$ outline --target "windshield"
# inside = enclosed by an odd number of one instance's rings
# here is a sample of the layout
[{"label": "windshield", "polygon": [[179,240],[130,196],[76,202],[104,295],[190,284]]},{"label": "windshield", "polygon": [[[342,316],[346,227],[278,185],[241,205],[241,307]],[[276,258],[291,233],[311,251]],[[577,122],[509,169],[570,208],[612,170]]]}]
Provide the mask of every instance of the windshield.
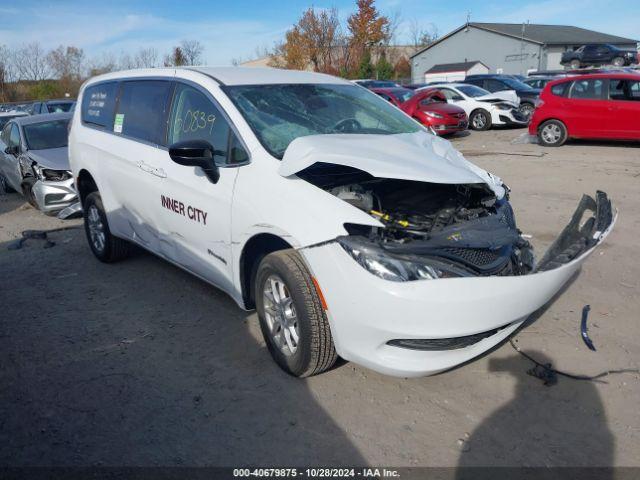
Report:
[{"label": "windshield", "polygon": [[502,82],[512,89],[517,90],[530,90],[533,88],[532,87],[516,79],[506,77],[501,79]]},{"label": "windshield", "polygon": [[458,90],[467,96],[473,98],[491,94],[490,92],[482,88],[472,85],[462,85],[457,87]]},{"label": "windshield", "polygon": [[411,98],[415,95],[415,91],[408,89],[399,89],[397,90],[392,90],[392,92],[402,103],[405,102]]},{"label": "windshield", "polygon": [[399,110],[372,92],[355,85],[309,84],[283,84],[281,85],[254,85],[225,87],[225,91],[237,107],[265,148],[274,156],[281,159],[288,145],[298,137],[320,134],[389,134],[412,133],[422,129],[419,125]]},{"label": "windshield", "polygon": [[59,120],[26,125],[23,128],[28,150],[36,150],[66,147],[68,143],[68,129],[69,119]]},{"label": "windshield", "polygon": [[0,116],[0,130],[12,119],[17,117],[21,115],[8,115],[6,116]]}]

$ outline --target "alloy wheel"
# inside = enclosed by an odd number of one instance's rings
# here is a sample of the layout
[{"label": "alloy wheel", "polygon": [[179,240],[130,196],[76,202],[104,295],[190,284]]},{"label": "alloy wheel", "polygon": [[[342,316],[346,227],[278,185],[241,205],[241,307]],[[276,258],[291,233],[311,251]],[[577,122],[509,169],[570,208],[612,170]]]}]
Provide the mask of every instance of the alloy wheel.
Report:
[{"label": "alloy wheel", "polygon": [[477,113],[474,117],[472,123],[475,129],[482,129],[486,124],[486,119],[484,114],[482,113]]},{"label": "alloy wheel", "polygon": [[87,223],[92,244],[94,248],[97,252],[103,252],[106,244],[106,239],[105,228],[98,210],[95,204],[91,204],[87,213]]},{"label": "alloy wheel", "polygon": [[285,356],[289,356],[294,355],[298,348],[300,335],[298,319],[292,297],[288,288],[284,282],[279,276],[274,274],[269,276],[264,284],[263,296],[264,314],[270,336],[277,347]]}]

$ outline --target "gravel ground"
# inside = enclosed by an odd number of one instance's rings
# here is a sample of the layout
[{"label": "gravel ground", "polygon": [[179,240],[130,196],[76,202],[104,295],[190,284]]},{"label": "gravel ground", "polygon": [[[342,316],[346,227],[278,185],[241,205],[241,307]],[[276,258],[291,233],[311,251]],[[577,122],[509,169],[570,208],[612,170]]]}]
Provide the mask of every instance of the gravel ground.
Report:
[{"label": "gravel ground", "polygon": [[[0,196],[0,465],[136,465],[382,465],[405,466],[507,465],[556,466],[640,466],[640,375],[632,373],[609,375],[599,383],[560,378],[551,388],[525,373],[533,366],[507,343],[483,358],[441,375],[410,380],[387,377],[346,362],[322,375],[304,380],[289,378],[273,364],[261,338],[256,314],[241,311],[225,294],[149,254],[141,251],[125,262],[106,266],[93,258],[79,227],[48,234],[54,245],[32,238],[20,250],[7,249],[23,230],[81,226],[78,220],[63,222],[37,213],[15,194]],[[524,130],[500,130],[459,136],[452,141],[473,161],[502,177],[512,189],[512,199],[521,230],[531,234],[539,255],[565,225],[583,193],[607,190],[621,213],[615,230],[558,299],[544,310],[516,338],[523,351],[562,370],[589,375],[613,369],[638,369],[640,356],[638,239],[640,235],[640,144],[573,143],[557,149],[510,142]],[[580,312],[585,304],[591,304],[590,331],[598,352],[589,351],[579,337]]]}]

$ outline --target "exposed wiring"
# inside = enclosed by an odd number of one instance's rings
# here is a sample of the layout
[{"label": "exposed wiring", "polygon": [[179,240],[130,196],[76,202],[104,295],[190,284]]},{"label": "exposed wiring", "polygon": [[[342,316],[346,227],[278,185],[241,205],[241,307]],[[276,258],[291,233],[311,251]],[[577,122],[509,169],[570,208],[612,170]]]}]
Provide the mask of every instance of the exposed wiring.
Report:
[{"label": "exposed wiring", "polygon": [[543,380],[545,385],[549,386],[554,385],[557,381],[556,375],[558,375],[575,380],[586,381],[591,381],[599,383],[609,383],[601,379],[612,374],[635,373],[640,373],[639,369],[627,369],[609,370],[592,376],[586,375],[575,374],[562,371],[553,368],[551,363],[543,364],[523,351],[517,346],[512,337],[509,341],[514,350],[535,364],[535,368],[527,371],[528,374]]}]

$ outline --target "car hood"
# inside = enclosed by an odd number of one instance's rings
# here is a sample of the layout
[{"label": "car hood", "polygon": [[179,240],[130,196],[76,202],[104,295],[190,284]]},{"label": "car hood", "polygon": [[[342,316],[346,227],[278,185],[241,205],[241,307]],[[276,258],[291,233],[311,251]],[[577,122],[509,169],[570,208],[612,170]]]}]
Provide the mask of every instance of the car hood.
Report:
[{"label": "car hood", "polygon": [[70,170],[68,155],[68,148],[66,147],[36,150],[30,150],[28,154],[36,163],[42,167],[48,168],[54,170]]},{"label": "car hood", "polygon": [[514,90],[506,90],[504,91],[500,91],[477,97],[474,97],[475,100],[482,101],[508,101],[514,103],[517,107],[521,101]]},{"label": "car hood", "polygon": [[445,102],[439,102],[426,105],[422,105],[418,106],[418,111],[427,111],[445,114],[450,115],[454,114],[465,113],[464,109],[454,104],[450,104]]},{"label": "car hood", "polygon": [[328,163],[351,167],[364,171],[375,177],[418,181],[443,184],[468,184],[485,183],[500,199],[505,192],[500,178],[496,177],[466,160],[461,153],[454,149],[450,142],[423,131],[413,133],[386,135],[354,134],[338,134],[316,135],[300,137],[291,142],[284,154],[278,173],[285,177],[293,175],[316,163]]}]

